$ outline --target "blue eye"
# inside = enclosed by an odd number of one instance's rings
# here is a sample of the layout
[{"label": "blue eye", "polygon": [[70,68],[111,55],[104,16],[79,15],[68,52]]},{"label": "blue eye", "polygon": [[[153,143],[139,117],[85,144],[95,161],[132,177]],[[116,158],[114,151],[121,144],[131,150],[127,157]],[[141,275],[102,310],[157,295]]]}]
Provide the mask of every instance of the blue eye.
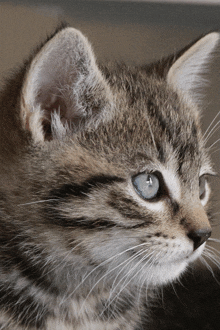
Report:
[{"label": "blue eye", "polygon": [[142,198],[146,200],[150,200],[156,197],[158,193],[159,189],[160,186],[158,177],[154,174],[148,173],[144,173],[136,175],[132,180],[133,184],[133,185],[136,191]]}]

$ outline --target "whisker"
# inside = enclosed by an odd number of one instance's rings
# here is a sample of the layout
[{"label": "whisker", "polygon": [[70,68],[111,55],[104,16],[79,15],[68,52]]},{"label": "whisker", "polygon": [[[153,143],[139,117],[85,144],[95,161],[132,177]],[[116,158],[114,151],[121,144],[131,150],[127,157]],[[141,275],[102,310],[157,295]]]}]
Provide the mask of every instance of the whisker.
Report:
[{"label": "whisker", "polygon": [[[206,250],[204,256],[207,256],[211,258],[215,261],[215,263],[218,267],[219,269],[220,265],[220,256],[217,256],[215,252],[216,251],[210,250]],[[218,257],[219,261],[217,259]]]},{"label": "whisker", "polygon": [[220,151],[220,148],[219,148],[215,150],[213,150],[213,151],[209,153],[211,155],[219,151]]},{"label": "whisker", "polygon": [[205,250],[204,251],[205,254],[203,255],[213,258],[213,261],[214,259],[216,265],[219,267],[220,265],[220,251],[219,251],[213,247],[211,246],[206,246]]},{"label": "whisker", "polygon": [[[204,256],[208,258],[218,269],[220,269],[220,265],[218,261],[216,260],[215,253],[213,256],[213,251],[205,251]],[[209,264],[210,268],[211,268],[211,267]],[[217,280],[215,277],[216,281],[217,281]],[[220,284],[219,281],[218,283]]]},{"label": "whisker", "polygon": [[[132,256],[128,259],[126,260],[125,260],[121,263],[113,268],[112,267],[109,271],[99,278],[99,280],[93,285],[83,302],[81,306],[80,310],[79,314],[83,308],[84,305],[89,296],[97,285],[99,283],[107,276],[115,270],[125,263],[127,263],[128,261],[129,260],[129,263],[134,259],[134,256]],[[131,259],[130,261],[129,259]]]},{"label": "whisker", "polygon": [[219,257],[220,252],[220,251],[219,251],[213,247],[211,246],[206,246],[205,250],[203,251],[206,252],[211,253],[215,258],[218,257],[220,261],[220,255]]},{"label": "whisker", "polygon": [[175,290],[175,286],[173,282],[171,282],[171,285],[174,292],[179,301],[181,301],[181,300],[178,294],[177,293],[176,288]]},{"label": "whisker", "polygon": [[139,309],[139,313],[141,316],[141,309],[140,311],[141,301],[141,297],[143,294],[143,288],[146,284],[146,278],[144,275],[143,278],[142,283],[140,279],[140,283],[141,282],[139,286],[137,301],[138,311]]},{"label": "whisker", "polygon": [[206,245],[205,249],[211,250],[210,249],[214,251],[215,253],[220,254],[220,251],[213,247],[214,246]]},{"label": "whisker", "polygon": [[[153,255],[153,252],[149,253],[151,254],[146,255],[140,260],[139,261],[139,262],[134,265],[133,268],[130,269],[128,273],[125,273],[127,274],[123,276],[114,288],[114,290],[119,286],[122,281],[124,281],[124,278],[128,278],[129,274],[133,272],[133,271],[144,259],[150,257],[148,256]],[[138,255],[140,255],[147,252],[145,251],[147,250],[142,250],[143,252],[136,255],[136,258],[140,256]],[[108,300],[110,300],[111,296],[110,295]],[[126,264],[124,268],[126,268],[127,265]],[[113,290],[112,292],[114,292]]]},{"label": "whisker", "polygon": [[50,199],[46,200],[43,200],[31,202],[26,203],[22,204],[18,204],[17,206],[21,206],[30,205],[34,204],[47,202],[54,201],[58,201],[58,199]]},{"label": "whisker", "polygon": [[[125,275],[120,282],[116,285],[118,286],[121,281],[125,278],[124,282],[125,284],[123,286],[114,298],[108,303],[107,307],[108,307],[112,304],[114,300],[118,299],[121,293],[126,287],[134,278],[135,277],[145,268],[147,264],[151,262],[151,260],[155,258],[155,255],[152,251],[151,255],[150,260],[149,258],[148,260],[149,255],[145,255],[129,272],[128,274]],[[126,281],[129,276],[129,273],[133,273],[132,272],[146,259],[148,259],[147,261],[148,262],[144,264],[139,271],[134,274],[135,275],[131,277],[127,283]],[[158,254],[157,252],[157,257],[161,252],[161,250]]]},{"label": "whisker", "polygon": [[[85,276],[78,286],[77,286],[72,294],[80,287],[93,272],[97,271],[97,269],[103,266],[113,259],[118,257],[124,253],[125,253],[137,247],[144,245],[149,245],[149,243],[147,242],[141,244],[130,248],[116,255],[111,257],[103,262],[95,268],[89,273]],[[62,267],[64,267],[69,261],[65,259],[67,259],[75,249],[81,245],[83,246],[85,244],[82,242],[80,242],[75,246],[66,254],[64,256],[62,260],[63,264]],[[61,267],[61,264],[59,263],[55,265],[46,272],[44,276],[46,276],[50,273],[57,269],[59,267]],[[134,236],[126,235],[126,238],[136,238],[138,237]],[[121,237],[117,237],[113,240],[117,239],[121,240]],[[126,262],[125,260],[124,262]],[[107,274],[106,275],[107,277]]]},{"label": "whisker", "polygon": [[[128,278],[130,273],[138,266],[136,263],[129,271],[129,272],[124,275],[120,280],[114,288],[113,284],[111,290],[109,297],[108,298],[108,302],[105,307],[101,314],[101,315],[109,308],[111,304],[115,301],[115,306],[116,304],[116,303],[119,298],[121,292],[124,288],[121,290],[119,292],[116,296],[111,299],[112,296],[117,287],[119,286],[121,282],[125,283],[127,278]],[[142,250],[142,253],[139,253],[135,255],[135,259],[139,257],[141,254],[146,253],[146,250]],[[147,257],[146,255],[140,260],[142,261]],[[111,317],[113,313],[112,311],[110,317]],[[127,263],[124,268],[128,265]],[[139,264],[141,262],[137,263]],[[132,279],[134,277],[133,275]],[[112,310],[113,312],[113,307]]]},{"label": "whisker", "polygon": [[212,145],[207,148],[210,150],[211,150],[211,149],[214,145],[220,141],[220,139],[217,139]]},{"label": "whisker", "polygon": [[220,243],[220,239],[214,238],[210,238],[209,237],[208,242],[211,241],[215,242]]},{"label": "whisker", "polygon": [[[117,301],[121,293],[125,288],[133,279],[135,277],[139,274],[146,265],[145,265],[128,280],[130,281],[126,282],[126,281],[128,278],[130,273],[132,273],[139,265],[140,264],[149,256],[145,255],[141,260],[134,265],[130,270],[119,282],[114,289],[114,290],[119,286],[122,281],[125,281],[122,283],[125,283],[121,288],[119,292],[112,298],[114,299],[107,299],[109,300],[108,304],[105,309],[107,309],[115,300]],[[102,314],[104,312],[103,310]]]},{"label": "whisker", "polygon": [[[113,260],[129,251],[130,251],[138,247],[140,247],[149,243],[145,242],[129,248],[113,256],[112,256],[106,260],[105,260],[102,262],[87,274],[84,278],[76,287],[73,292],[71,292],[70,296],[74,295],[74,294],[85,281],[98,269],[107,264],[112,260]],[[109,274],[126,262],[127,262],[127,259],[124,261],[119,265],[115,267],[101,277],[97,283],[96,281],[96,283],[90,291],[90,294],[97,284]],[[66,297],[65,299],[67,299]]]},{"label": "whisker", "polygon": [[212,128],[204,140],[205,145],[207,142],[211,137],[212,136],[213,136],[215,132],[219,129],[220,125],[219,127],[220,123],[220,121],[218,121]]},{"label": "whisker", "polygon": [[[113,282],[111,288],[109,296],[109,300],[111,296],[113,291],[112,289],[114,286],[119,276],[124,270],[127,266],[128,264],[127,262],[120,270],[116,277],[115,277]],[[146,252],[146,250],[142,249],[139,252],[135,253],[135,254],[131,260],[129,260],[129,263],[135,259],[144,252]],[[120,284],[120,281],[119,282]]]},{"label": "whisker", "polygon": [[213,271],[211,267],[207,262],[203,256],[199,256],[201,257],[199,258],[202,262],[207,268],[211,273],[213,277],[213,279],[214,277],[217,282],[217,280]]},{"label": "whisker", "polygon": [[157,148],[154,136],[152,130],[151,125],[147,114],[147,110],[146,112],[146,118],[150,132],[152,140],[153,143],[156,151],[158,152],[158,148]]},{"label": "whisker", "polygon": [[219,116],[220,112],[220,111],[219,111],[211,122],[203,135],[204,140],[205,138],[205,137],[209,130],[212,125],[218,116]]},{"label": "whisker", "polygon": [[[71,254],[71,253],[81,245],[85,245],[84,244],[83,242],[79,242],[79,243],[70,250],[69,250],[67,254],[65,254],[62,260],[62,261],[64,264],[65,265],[69,262],[66,260]],[[59,262],[58,264],[54,266],[55,267],[49,269],[45,274],[46,277],[48,275],[59,267],[61,267],[61,265]]]}]

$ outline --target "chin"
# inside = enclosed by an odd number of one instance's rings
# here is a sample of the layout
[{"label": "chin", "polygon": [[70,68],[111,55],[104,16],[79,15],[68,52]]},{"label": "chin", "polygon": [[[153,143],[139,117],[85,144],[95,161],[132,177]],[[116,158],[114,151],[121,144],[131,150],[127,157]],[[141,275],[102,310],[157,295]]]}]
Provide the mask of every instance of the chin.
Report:
[{"label": "chin", "polygon": [[151,275],[150,273],[147,279],[147,285],[157,286],[160,285],[164,285],[172,282],[179,278],[181,274],[183,274],[186,270],[188,265],[188,261],[183,261],[181,262],[169,263],[161,265],[157,265],[151,269]]},{"label": "chin", "polygon": [[149,274],[148,274],[146,279],[147,285],[157,286],[160,285],[165,285],[170,283],[176,280],[187,270],[188,266],[196,261],[201,255],[204,249],[205,246],[205,242],[204,244],[200,246],[197,250],[193,251],[189,256],[181,260],[176,260],[154,265],[151,269]]},{"label": "chin", "polygon": [[189,256],[189,263],[192,263],[193,262],[201,256],[204,250],[206,243],[203,244],[197,249]]}]

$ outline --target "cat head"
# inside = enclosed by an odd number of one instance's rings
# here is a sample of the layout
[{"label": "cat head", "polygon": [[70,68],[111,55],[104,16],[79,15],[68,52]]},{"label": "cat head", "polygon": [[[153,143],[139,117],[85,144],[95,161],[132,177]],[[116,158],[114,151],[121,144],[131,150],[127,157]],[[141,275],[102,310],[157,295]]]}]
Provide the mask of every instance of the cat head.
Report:
[{"label": "cat head", "polygon": [[[19,222],[21,234],[29,225],[33,243],[51,255],[51,260],[61,260],[65,255],[75,272],[81,273],[81,268],[94,265],[108,273],[107,277],[115,278],[127,273],[127,279],[142,283],[144,279],[150,284],[162,284],[175,278],[186,269],[187,265],[201,255],[211,230],[207,214],[207,205],[210,193],[207,177],[213,173],[201,131],[196,89],[201,79],[201,74],[219,40],[219,34],[215,32],[208,34],[174,56],[148,66],[138,67],[128,67],[124,65],[98,66],[90,44],[82,33],[73,28],[64,28],[45,43],[26,66],[19,81],[21,88],[14,98],[14,114],[10,114],[16,123],[14,133],[19,132],[24,149],[19,155],[18,182],[9,198],[12,205],[19,205],[19,214],[13,215],[17,208],[8,212]],[[10,136],[6,134],[3,144],[10,143]],[[3,100],[5,113],[11,111]],[[12,142],[21,150],[20,143]],[[59,271],[67,269],[61,265]]]}]

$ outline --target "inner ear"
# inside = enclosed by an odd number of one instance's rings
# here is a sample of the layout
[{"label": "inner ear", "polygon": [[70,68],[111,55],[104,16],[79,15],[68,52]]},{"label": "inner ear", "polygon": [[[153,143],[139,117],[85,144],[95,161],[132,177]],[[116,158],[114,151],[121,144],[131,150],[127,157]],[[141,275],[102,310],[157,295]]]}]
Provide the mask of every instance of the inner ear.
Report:
[{"label": "inner ear", "polygon": [[68,129],[72,129],[76,131],[88,125],[95,125],[103,116],[103,112],[108,110],[111,104],[111,92],[97,65],[90,45],[85,37],[78,31],[72,28],[63,29],[44,45],[40,51],[33,60],[27,73],[22,92],[22,102],[21,106],[24,123],[24,127],[31,131],[34,140],[39,141],[50,140],[56,137],[60,138],[64,136]]},{"label": "inner ear", "polygon": [[203,87],[203,82],[205,81],[202,76],[206,72],[207,64],[209,63],[211,56],[219,41],[220,36],[218,32],[213,32],[204,36],[194,43],[191,47],[187,48],[185,52],[179,57],[177,59],[170,68],[167,75],[167,82],[178,92],[182,93],[183,96],[190,96],[194,101],[199,101],[200,97],[198,88]]}]

